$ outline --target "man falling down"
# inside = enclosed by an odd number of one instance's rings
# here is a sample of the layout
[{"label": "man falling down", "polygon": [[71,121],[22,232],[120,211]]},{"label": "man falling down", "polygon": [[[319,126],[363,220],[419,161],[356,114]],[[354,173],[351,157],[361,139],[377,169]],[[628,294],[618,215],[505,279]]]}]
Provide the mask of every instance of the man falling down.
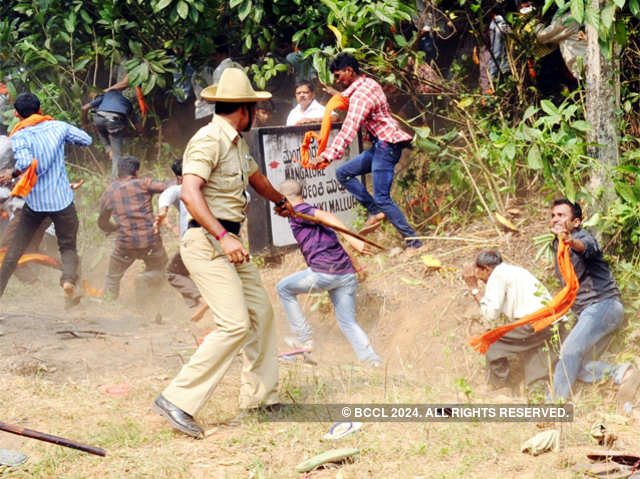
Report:
[{"label": "man falling down", "polygon": [[[492,250],[485,250],[478,254],[474,264],[467,265],[463,272],[463,279],[471,289],[471,295],[478,301],[484,321],[495,324],[503,314],[509,321],[517,320],[538,310],[550,302],[551,297],[547,289],[527,269],[504,262],[499,252]],[[531,325],[525,324],[507,333],[490,346],[486,353],[487,365],[489,372],[489,382],[494,388],[506,387],[510,374],[509,357],[519,355],[523,358],[525,385],[529,385],[548,376],[550,360],[553,364],[557,356],[551,347],[547,353],[544,347],[554,334],[553,328],[549,327],[536,333]],[[486,283],[484,295],[480,296],[478,280]]]},{"label": "man falling down", "polygon": [[[373,349],[366,334],[356,321],[356,294],[359,275],[363,280],[366,276],[365,268],[342,247],[335,232],[328,227],[297,217],[293,217],[288,219],[294,236],[309,268],[284,278],[278,283],[277,290],[291,328],[297,337],[284,339],[289,346],[306,349],[312,351],[313,347],[311,328],[305,318],[297,298],[297,294],[328,291],[333,304],[340,329],[351,344],[359,360],[377,367],[382,361]],[[301,184],[294,180],[288,180],[279,185],[279,190],[291,203],[295,211],[317,218],[329,224],[345,228],[344,224],[334,215],[314,207],[303,200]],[[345,235],[344,239],[357,251],[363,253],[367,252],[364,241]]]}]

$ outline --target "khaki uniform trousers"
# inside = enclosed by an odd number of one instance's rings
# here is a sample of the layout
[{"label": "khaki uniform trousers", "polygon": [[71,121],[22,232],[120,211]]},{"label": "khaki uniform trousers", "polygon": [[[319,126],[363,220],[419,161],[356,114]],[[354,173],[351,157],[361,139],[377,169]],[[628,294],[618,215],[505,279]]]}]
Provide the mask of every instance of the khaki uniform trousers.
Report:
[{"label": "khaki uniform trousers", "polygon": [[213,332],[207,335],[200,346],[163,393],[166,399],[192,416],[206,403],[238,353],[242,349],[243,366],[241,375],[240,408],[249,408],[278,403],[278,378],[277,343],[272,307],[256,266],[251,262],[232,265],[217,244],[215,248],[205,235],[203,228],[189,228],[182,238],[180,253],[189,273],[214,315],[217,327]]}]

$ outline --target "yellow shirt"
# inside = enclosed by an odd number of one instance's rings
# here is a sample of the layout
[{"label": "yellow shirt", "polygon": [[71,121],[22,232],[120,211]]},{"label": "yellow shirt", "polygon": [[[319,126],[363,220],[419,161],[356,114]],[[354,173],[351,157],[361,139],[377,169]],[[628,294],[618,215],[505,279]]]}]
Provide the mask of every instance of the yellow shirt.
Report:
[{"label": "yellow shirt", "polygon": [[245,190],[249,182],[249,177],[258,170],[258,165],[252,157],[247,144],[234,127],[220,116],[214,115],[210,123],[203,127],[190,139],[183,156],[183,174],[193,174],[199,176],[206,182],[202,190],[205,199],[211,211],[216,218],[230,221],[241,222],[246,217],[244,212],[247,202]]}]

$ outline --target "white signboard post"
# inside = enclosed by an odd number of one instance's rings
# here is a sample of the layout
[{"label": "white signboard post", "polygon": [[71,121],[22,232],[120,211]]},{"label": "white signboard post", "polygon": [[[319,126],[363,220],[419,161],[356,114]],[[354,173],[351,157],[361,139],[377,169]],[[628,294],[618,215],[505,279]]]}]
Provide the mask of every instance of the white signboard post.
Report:
[{"label": "white signboard post", "polygon": [[[335,176],[335,170],[347,160],[359,155],[360,149],[359,139],[354,140],[351,144],[343,159],[333,163],[323,170],[304,169],[299,163],[300,155],[300,147],[306,129],[298,127],[288,128],[267,128],[260,132],[260,148],[264,162],[265,174],[271,183],[277,188],[279,184],[288,179],[294,179],[300,181],[303,186],[303,196],[307,202],[323,210],[333,213],[343,221],[350,228],[356,216],[355,206],[357,202],[353,196],[340,185]],[[295,244],[295,240],[292,234],[287,219],[277,216],[270,207],[271,240],[274,247],[281,247]],[[311,145],[310,153],[313,158],[317,151],[317,144],[314,139]],[[338,132],[336,128],[331,130],[329,145]]]}]

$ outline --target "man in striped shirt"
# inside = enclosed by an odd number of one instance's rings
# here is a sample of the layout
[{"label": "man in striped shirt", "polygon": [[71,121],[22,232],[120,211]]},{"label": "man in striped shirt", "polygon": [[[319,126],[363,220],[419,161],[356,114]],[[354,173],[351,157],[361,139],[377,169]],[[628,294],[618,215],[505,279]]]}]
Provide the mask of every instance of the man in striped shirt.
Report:
[{"label": "man in striped shirt", "polygon": [[77,253],[76,242],[78,227],[78,219],[74,203],[74,197],[65,166],[65,143],[87,146],[93,141],[86,132],[68,123],[54,120],[50,117],[43,116],[38,97],[30,92],[18,95],[14,103],[15,114],[21,121],[12,132],[11,141],[15,159],[15,168],[0,175],[0,180],[19,176],[28,169],[34,159],[38,162],[36,171],[37,181],[25,198],[26,203],[23,209],[18,227],[0,270],[0,298],[4,292],[8,281],[15,269],[18,261],[40,225],[47,218],[51,218],[54,224],[62,263],[62,274],[60,283],[65,292],[68,306],[76,302],[75,287],[78,277],[79,258]]},{"label": "man in striped shirt", "polygon": [[[330,68],[337,84],[346,88],[341,94],[349,100],[349,108],[341,129],[331,145],[316,159],[331,161],[340,159],[363,125],[371,137],[372,147],[346,163],[336,170],[337,180],[368,210],[369,218],[366,224],[369,231],[379,224],[386,217],[405,238],[417,236],[400,209],[391,199],[390,191],[394,176],[394,168],[400,157],[402,150],[410,144],[412,137],[400,129],[396,121],[392,118],[390,109],[386,96],[379,83],[370,78],[360,74],[358,61],[351,54],[341,53],[335,57],[331,63]],[[373,176],[373,196],[368,192],[366,186],[356,177],[371,172]],[[423,243],[419,240],[406,240],[406,245],[411,248],[419,248]],[[329,88],[329,93],[336,94],[336,90]]]}]

